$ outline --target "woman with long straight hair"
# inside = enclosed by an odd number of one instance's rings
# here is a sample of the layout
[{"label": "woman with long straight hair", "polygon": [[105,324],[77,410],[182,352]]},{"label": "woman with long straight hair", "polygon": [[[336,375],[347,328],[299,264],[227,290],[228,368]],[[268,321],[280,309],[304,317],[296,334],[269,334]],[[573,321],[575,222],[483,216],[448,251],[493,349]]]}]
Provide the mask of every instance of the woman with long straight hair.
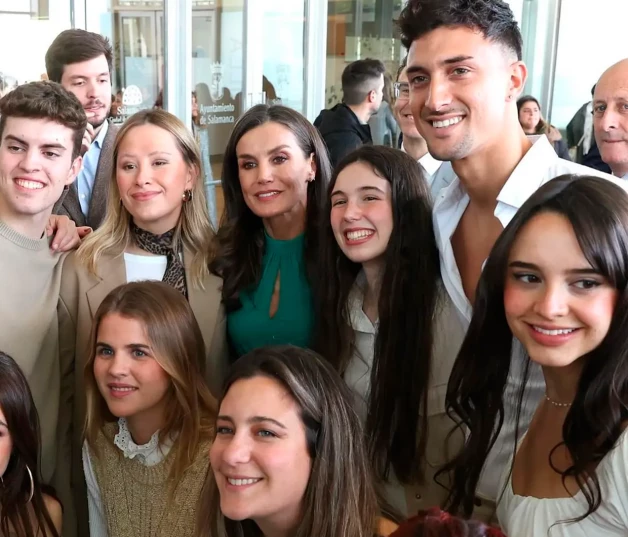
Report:
[{"label": "woman with long straight hair", "polygon": [[462,328],[441,289],[439,259],[433,231],[429,187],[416,161],[401,151],[381,146],[364,146],[347,156],[336,168],[328,190],[326,210],[327,219],[322,226],[319,283],[317,291],[319,328],[316,347],[339,371],[353,391],[358,411],[365,424],[366,443],[378,480],[387,485],[386,499],[403,512],[413,512],[442,501],[444,489],[433,481],[433,471],[446,461],[449,430],[454,426],[445,415],[444,394],[456,347],[463,337]]},{"label": "woman with long straight hair", "polygon": [[188,303],[180,292],[163,282],[148,281],[125,284],[113,290],[100,305],[94,316],[89,355],[84,373],[87,405],[83,464],[87,483],[91,537],[130,535],[193,537],[198,501],[209,470],[208,452],[214,432],[216,404],[199,371],[205,352],[201,330]]},{"label": "woman with long straight hair", "polygon": [[[525,372],[519,392],[517,417],[525,403],[537,405],[527,433],[516,439],[512,462],[505,471],[497,511],[500,523],[510,537],[584,536],[593,535],[618,536],[628,534],[628,354],[625,337],[628,330],[628,195],[621,187],[608,180],[593,177],[565,175],[548,182],[529,198],[500,236],[487,260],[479,283],[472,322],[452,372],[447,395],[448,411],[468,433],[465,447],[451,465],[455,477],[447,508],[468,515],[473,511],[475,489],[489,453],[504,421],[504,390],[511,367],[522,367]],[[545,378],[546,394],[540,401],[524,401],[523,393],[528,371],[539,366]],[[513,345],[522,346],[524,351],[510,358]]]},{"label": "woman with long straight hair", "polygon": [[196,537],[276,537],[288,535],[292,537],[365,537],[386,536],[396,528],[396,524],[383,516],[379,509],[370,466],[363,444],[361,423],[352,406],[350,392],[331,365],[314,352],[293,346],[277,346],[257,349],[240,358],[232,367],[220,400],[215,439],[210,452],[212,475],[208,480],[199,513]]},{"label": "woman with long straight hair", "polygon": [[225,150],[222,178],[225,208],[215,242],[216,256],[210,266],[211,271],[223,279],[222,298],[227,311],[227,329],[233,354],[238,356],[260,346],[272,344],[293,344],[303,347],[310,346],[314,319],[310,286],[317,271],[317,234],[326,187],[331,172],[327,150],[317,130],[298,112],[280,105],[257,105],[246,112],[237,122]]},{"label": "woman with long straight hair", "polygon": [[62,519],[62,508],[51,489],[42,484],[39,467],[40,443],[39,418],[26,378],[14,360],[5,353],[0,351],[0,534],[9,537],[59,537],[61,533]]}]

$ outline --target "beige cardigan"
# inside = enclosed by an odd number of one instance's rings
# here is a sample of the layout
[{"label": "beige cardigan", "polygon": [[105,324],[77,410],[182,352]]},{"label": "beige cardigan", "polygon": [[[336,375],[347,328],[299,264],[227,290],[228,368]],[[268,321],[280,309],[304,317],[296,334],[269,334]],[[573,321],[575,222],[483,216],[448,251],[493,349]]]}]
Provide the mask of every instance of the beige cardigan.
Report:
[{"label": "beige cardigan", "polygon": [[[75,251],[66,258],[63,268],[59,306],[59,348],[62,378],[62,393],[69,393],[71,399],[64,403],[73,407],[72,415],[61,418],[59,426],[72,429],[72,473],[71,478],[75,501],[80,535],[88,535],[87,495],[82,467],[81,455],[85,417],[85,392],[83,372],[87,361],[89,340],[93,317],[101,303],[111,290],[126,282],[126,271],[123,255],[112,256],[104,255],[98,263],[96,276],[77,262]],[[212,393],[217,397],[228,368],[228,349],[226,335],[226,317],[221,301],[222,280],[214,275],[208,275],[204,282],[204,290],[188,284],[189,301],[201,330],[206,348],[205,378]],[[184,250],[183,256],[187,281],[191,282],[188,260],[193,256]]]}]

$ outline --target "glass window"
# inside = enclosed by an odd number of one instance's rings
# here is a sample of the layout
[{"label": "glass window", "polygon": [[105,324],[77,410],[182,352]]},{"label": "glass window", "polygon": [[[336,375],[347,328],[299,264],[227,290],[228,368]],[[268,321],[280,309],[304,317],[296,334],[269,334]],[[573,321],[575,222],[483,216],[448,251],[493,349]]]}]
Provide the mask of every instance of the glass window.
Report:
[{"label": "glass window", "polygon": [[162,0],[90,0],[86,5],[87,30],[99,33],[109,38],[114,49],[114,67],[112,77],[112,90],[114,97],[112,109],[113,121],[121,123],[128,117],[139,110],[163,105],[164,61],[164,21]]},{"label": "glass window", "polygon": [[553,124],[563,129],[581,106],[591,100],[591,89],[605,70],[613,64],[627,56],[625,31],[628,18],[628,2],[621,0],[596,0],[594,13],[607,15],[601,19],[593,18],[589,3],[584,0],[575,0],[562,3],[560,22],[551,119]]},{"label": "glass window", "polygon": [[342,100],[341,76],[344,69],[348,64],[359,59],[372,58],[379,59],[383,62],[391,76],[395,75],[405,52],[399,41],[398,30],[393,21],[398,17],[405,2],[401,0],[329,0],[328,6],[327,53],[327,66],[325,96],[325,107],[330,108]]},{"label": "glass window", "polygon": [[[63,30],[71,27],[70,0],[40,0],[36,3],[29,0],[0,0],[0,76],[0,96],[9,91],[19,84],[47,78],[45,74],[45,53],[56,36]],[[24,36],[28,36],[27,44],[19,47],[19,53],[15,52],[16,43],[24,43]]]}]

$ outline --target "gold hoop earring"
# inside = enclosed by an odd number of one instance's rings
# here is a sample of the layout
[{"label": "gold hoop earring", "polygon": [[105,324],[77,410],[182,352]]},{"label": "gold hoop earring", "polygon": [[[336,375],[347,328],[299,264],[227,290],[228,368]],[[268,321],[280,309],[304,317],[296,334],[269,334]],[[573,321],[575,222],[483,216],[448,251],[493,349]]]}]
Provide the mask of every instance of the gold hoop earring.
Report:
[{"label": "gold hoop earring", "polygon": [[188,202],[192,201],[193,197],[193,193],[192,190],[185,190],[183,195],[182,198],[184,202]]},{"label": "gold hoop earring", "polygon": [[32,473],[28,465],[26,465],[26,469],[29,475],[30,481],[30,495],[28,500],[27,503],[30,503],[34,495],[34,481]]}]

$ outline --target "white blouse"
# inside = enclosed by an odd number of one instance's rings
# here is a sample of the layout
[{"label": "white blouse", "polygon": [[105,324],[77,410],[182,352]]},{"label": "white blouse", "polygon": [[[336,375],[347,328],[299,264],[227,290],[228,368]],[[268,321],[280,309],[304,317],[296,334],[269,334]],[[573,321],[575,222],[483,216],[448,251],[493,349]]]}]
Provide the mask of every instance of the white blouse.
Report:
[{"label": "white blouse", "polygon": [[581,490],[575,496],[564,498],[539,498],[514,494],[510,474],[511,463],[507,465],[502,480],[500,491],[504,488],[504,481],[508,478],[503,495],[497,506],[497,515],[501,526],[506,534],[510,537],[616,537],[628,535],[628,429],[621,434],[614,448],[601,460],[596,469],[601,491],[601,503],[596,511],[577,523],[561,522],[575,518],[585,513],[588,506]]},{"label": "white blouse", "polygon": [[[135,459],[141,464],[148,467],[157,465],[165,459],[173,444],[172,439],[166,439],[160,446],[159,441],[159,431],[153,434],[149,442],[143,445],[138,445],[133,442],[125,418],[119,418],[118,423],[119,431],[114,438],[114,443],[123,453],[126,458]],[[88,506],[90,533],[90,537],[108,537],[107,525],[100,490],[93,467],[91,454],[88,444],[84,442],[82,450],[84,472],[88,491]]]}]

